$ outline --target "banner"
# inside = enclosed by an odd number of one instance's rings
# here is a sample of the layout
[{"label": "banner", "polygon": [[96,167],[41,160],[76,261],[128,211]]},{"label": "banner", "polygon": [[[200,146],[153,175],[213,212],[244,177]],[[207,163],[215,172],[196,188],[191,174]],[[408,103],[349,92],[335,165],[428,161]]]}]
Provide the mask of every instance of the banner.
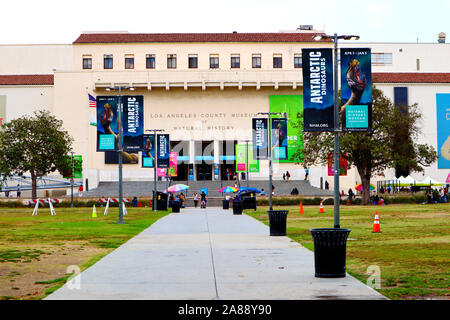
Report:
[{"label": "banner", "polygon": [[438,165],[438,169],[450,169],[450,94],[436,94],[436,105],[437,127],[437,143]]},{"label": "banner", "polygon": [[97,106],[96,111],[97,117],[97,151],[112,151],[117,149],[118,143],[118,134],[117,111],[118,97],[114,96],[97,96]]},{"label": "banner", "polygon": [[252,129],[253,151],[253,160],[268,160],[268,118],[252,118]]},{"label": "banner", "polygon": [[271,132],[272,142],[271,147],[272,145],[272,158],[275,160],[287,160],[287,119],[283,118],[273,118],[272,121],[272,128]]},{"label": "banner", "polygon": [[169,166],[170,154],[170,145],[169,134],[158,134],[157,137],[157,167],[160,168],[168,168]]},{"label": "banner", "polygon": [[371,66],[371,49],[367,48],[340,48],[341,56],[341,102],[340,113],[342,120],[343,130],[350,131],[372,131],[372,89]]},{"label": "banner", "polygon": [[[74,155],[73,158],[73,178],[78,179],[82,178],[82,169],[83,171],[82,164],[82,155]],[[66,172],[62,172],[63,178],[72,178],[72,157],[73,156],[69,155],[65,157],[70,167],[70,170]]]},{"label": "banner", "polygon": [[[343,157],[340,154],[339,161],[339,175],[342,176],[346,176],[347,174],[347,160]],[[334,153],[330,153],[328,156],[328,176],[334,176]]]},{"label": "banner", "polygon": [[170,152],[169,155],[169,162],[168,175],[172,177],[176,177],[177,175],[177,153],[175,152]]},{"label": "banner", "polygon": [[247,171],[246,166],[247,160],[248,162],[249,169],[249,173],[252,173],[259,172],[259,160],[254,160],[253,155],[253,145],[249,143],[248,146],[248,160],[246,158],[246,144],[236,144],[235,146],[236,162],[236,172],[245,172]]},{"label": "banner", "polygon": [[142,159],[142,168],[152,168],[154,167],[155,157],[155,138],[154,134],[144,134],[143,136]]},{"label": "banner", "polygon": [[[277,162],[284,163],[296,163],[303,162],[303,95],[270,95],[269,98],[270,112],[276,112],[284,114],[278,117],[287,117],[287,160],[278,159]],[[273,119],[279,116],[273,115]]]},{"label": "banner", "polygon": [[129,152],[137,152],[142,150],[142,142],[144,131],[143,96],[122,96],[123,110],[123,123],[123,150]]},{"label": "banner", "polygon": [[332,49],[302,49],[303,81],[303,131],[334,131],[334,99],[333,76],[333,60]]},{"label": "banner", "polygon": [[[139,154],[137,153],[132,153],[122,152],[122,163],[125,164],[137,164],[139,161]],[[105,151],[105,159],[104,163],[107,164],[118,164],[119,160],[118,155],[119,153],[116,151]]]}]

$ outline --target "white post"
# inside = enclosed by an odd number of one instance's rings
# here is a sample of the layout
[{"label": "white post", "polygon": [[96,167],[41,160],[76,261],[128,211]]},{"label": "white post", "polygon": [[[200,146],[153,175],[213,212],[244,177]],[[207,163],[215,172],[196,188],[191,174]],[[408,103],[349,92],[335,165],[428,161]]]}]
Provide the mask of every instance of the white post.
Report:
[{"label": "white post", "polygon": [[39,198],[37,201],[34,209],[32,215],[33,216],[37,215],[38,211],[39,203]]},{"label": "white post", "polygon": [[56,215],[56,213],[53,206],[50,198],[48,198],[49,204],[51,215]]},{"label": "white post", "polygon": [[104,215],[107,215],[108,213],[109,206],[110,198],[108,198],[104,213]]},{"label": "white post", "polygon": [[122,204],[123,211],[124,215],[127,215],[127,209],[126,211],[125,201],[123,201]]}]

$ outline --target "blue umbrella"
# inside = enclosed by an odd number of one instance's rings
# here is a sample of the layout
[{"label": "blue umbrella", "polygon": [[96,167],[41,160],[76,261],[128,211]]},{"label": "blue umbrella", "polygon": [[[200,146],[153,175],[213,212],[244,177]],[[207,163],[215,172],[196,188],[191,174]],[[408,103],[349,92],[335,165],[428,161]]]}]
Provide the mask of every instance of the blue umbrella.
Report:
[{"label": "blue umbrella", "polygon": [[250,187],[249,186],[248,191],[246,187],[240,187],[239,190],[240,192],[247,191],[259,193],[261,193],[261,191],[256,188],[252,187]]}]

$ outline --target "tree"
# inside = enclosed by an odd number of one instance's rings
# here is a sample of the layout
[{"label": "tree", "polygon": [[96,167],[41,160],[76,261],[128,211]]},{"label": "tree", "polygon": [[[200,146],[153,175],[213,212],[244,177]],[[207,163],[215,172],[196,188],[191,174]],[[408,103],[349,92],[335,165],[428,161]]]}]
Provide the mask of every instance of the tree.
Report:
[{"label": "tree", "polygon": [[[386,169],[398,166],[408,168],[412,171],[423,171],[423,166],[428,166],[437,160],[437,155],[435,149],[429,145],[417,143],[417,139],[420,134],[420,121],[422,116],[417,104],[402,108],[394,106],[390,100],[383,95],[382,91],[373,87],[372,132],[340,132],[340,153],[345,156],[348,166],[354,165],[359,173],[362,183],[362,204],[370,204],[370,181],[373,175],[383,173]],[[304,137],[304,167],[320,164],[326,165],[329,154],[334,152],[334,134],[329,132],[305,132]],[[398,152],[399,148],[399,137],[402,137],[401,146],[402,152]]]},{"label": "tree", "polygon": [[67,155],[71,149],[73,139],[62,127],[63,122],[57,119],[48,111],[41,111],[35,111],[32,117],[27,115],[9,122],[4,125],[0,134],[0,172],[3,173],[3,180],[13,175],[17,175],[21,176],[27,173],[30,174],[32,183],[32,198],[36,200],[36,187],[38,178],[55,171],[63,172],[72,169],[67,166],[72,164],[66,161]]}]

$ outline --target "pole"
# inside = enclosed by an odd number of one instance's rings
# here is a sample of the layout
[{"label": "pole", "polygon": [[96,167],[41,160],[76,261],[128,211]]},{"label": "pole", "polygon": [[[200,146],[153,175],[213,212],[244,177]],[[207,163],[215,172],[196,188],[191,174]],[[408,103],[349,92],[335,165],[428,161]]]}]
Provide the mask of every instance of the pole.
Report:
[{"label": "pole", "polygon": [[269,195],[269,203],[271,212],[273,210],[272,201],[272,191],[273,193],[272,186],[272,177],[273,173],[272,168],[272,154],[271,150],[272,146],[271,139],[271,114],[269,111],[268,116],[268,140],[269,146],[268,144],[269,158],[269,189],[268,187]]},{"label": "pole", "polygon": [[121,91],[122,87],[120,85],[118,88],[119,95],[118,104],[118,120],[119,142],[118,154],[119,170],[119,218],[118,222],[119,224],[123,224],[124,223],[123,216],[123,202],[122,169],[122,155],[123,149],[122,138],[123,134],[122,121],[122,110]]},{"label": "pole", "polygon": [[157,160],[158,154],[157,143],[156,129],[153,130],[154,134],[154,141],[155,147],[154,145],[155,154],[154,173],[154,177],[153,200],[153,211],[156,212],[157,210],[157,205],[156,201],[157,197],[156,191],[157,193]]},{"label": "pole", "polygon": [[248,154],[248,140],[246,140],[246,181],[247,191],[248,193],[249,185],[249,167],[248,169],[249,164],[247,163],[249,163]]},{"label": "pole", "polygon": [[73,156],[74,152],[71,152],[72,169],[71,182],[71,208],[73,208],[73,189],[74,179],[73,181],[74,177],[74,160]]},{"label": "pole", "polygon": [[334,228],[340,228],[339,217],[340,202],[339,183],[339,175],[340,171],[339,162],[339,124],[338,85],[338,37],[336,33],[334,35]]}]

